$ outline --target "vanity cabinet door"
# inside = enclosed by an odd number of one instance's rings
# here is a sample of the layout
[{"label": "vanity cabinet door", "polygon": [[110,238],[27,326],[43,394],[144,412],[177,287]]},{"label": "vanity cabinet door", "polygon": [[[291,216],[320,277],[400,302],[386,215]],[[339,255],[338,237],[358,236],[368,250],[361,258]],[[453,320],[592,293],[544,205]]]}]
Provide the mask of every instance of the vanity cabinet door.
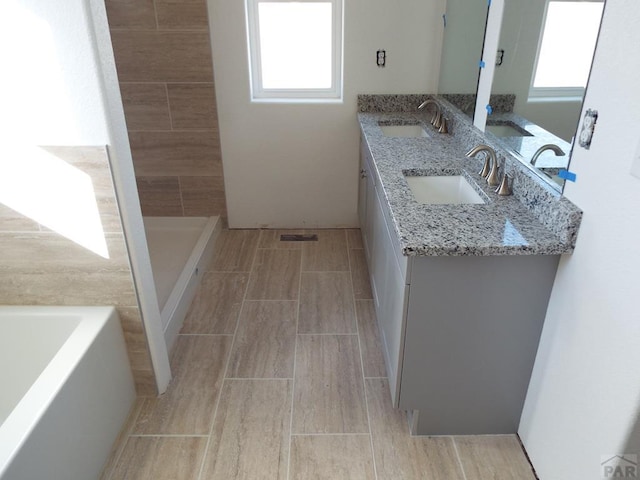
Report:
[{"label": "vanity cabinet door", "polygon": [[411,265],[411,292],[407,312],[402,375],[402,391],[399,406],[403,410],[420,412],[412,423],[413,434],[432,435],[510,434],[517,431],[535,359],[558,263],[559,256],[506,255],[502,256],[462,256],[420,257]]},{"label": "vanity cabinet door", "polygon": [[358,215],[359,225],[362,232],[366,231],[366,221],[367,199],[367,179],[366,160],[362,151],[361,152],[360,161],[358,195]]},{"label": "vanity cabinet door", "polygon": [[[369,178],[371,173],[367,165],[367,158],[365,149],[367,148],[366,144],[361,141],[360,144],[360,169],[358,172],[358,222],[360,225],[360,232],[363,238],[363,242],[366,246],[367,241],[366,237],[367,225],[367,194]],[[369,252],[365,245],[365,252],[369,259]]]},{"label": "vanity cabinet door", "polygon": [[363,232],[363,237],[365,254],[368,261],[371,261],[372,254],[375,242],[374,227],[374,220],[376,196],[375,186],[373,180],[371,172],[367,170],[367,176],[366,180],[367,184],[367,205],[365,225]]},{"label": "vanity cabinet door", "polygon": [[377,319],[380,332],[392,399],[394,406],[398,406],[403,353],[406,310],[409,289],[397,260],[391,235],[392,231],[386,223],[380,199],[376,192],[372,202],[369,206],[372,212],[373,236],[373,247],[372,256],[369,266],[371,270],[372,288]]},{"label": "vanity cabinet door", "polygon": [[361,200],[366,206],[363,212],[364,216],[361,220],[361,229],[366,259],[370,263],[375,241],[373,229],[374,229],[374,221],[373,221],[376,198],[376,192],[375,177],[370,163],[367,158],[367,151],[363,150],[363,154],[361,158],[362,162],[362,168],[364,172],[364,178],[360,181],[364,191],[359,192],[365,197]]}]

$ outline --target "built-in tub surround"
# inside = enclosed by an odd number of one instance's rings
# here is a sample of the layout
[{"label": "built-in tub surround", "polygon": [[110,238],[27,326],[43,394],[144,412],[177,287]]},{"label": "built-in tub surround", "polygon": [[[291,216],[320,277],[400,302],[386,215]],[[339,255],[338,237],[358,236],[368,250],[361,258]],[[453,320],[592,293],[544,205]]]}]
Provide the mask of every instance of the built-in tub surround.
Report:
[{"label": "built-in tub surround", "polygon": [[[577,207],[538,179],[507,152],[476,129],[465,115],[446,101],[436,97],[448,122],[450,135],[437,134],[429,122],[429,116],[420,113],[416,107],[430,95],[359,95],[359,118],[362,132],[375,161],[375,167],[385,194],[395,225],[405,255],[491,255],[556,254],[569,253],[573,250],[582,214]],[[475,184],[491,200],[485,205],[418,205],[414,201],[402,173],[403,169],[423,175],[457,175],[464,171],[475,180]],[[465,157],[464,153],[481,143],[487,143],[496,150],[501,176],[506,172],[510,177],[513,196],[499,197],[477,173],[482,169],[482,159]],[[379,127],[379,121],[385,124],[400,123],[410,124],[420,121],[431,138],[396,139],[384,136]]]},{"label": "built-in tub surround", "polygon": [[108,458],[112,446],[134,403],[135,391],[123,338],[116,311],[111,307],[4,307],[0,308],[0,364],[4,365],[0,377],[3,392],[0,396],[0,480],[45,479],[52,480],[97,479]]},{"label": "built-in tub surround", "polygon": [[[2,198],[0,204],[0,249],[3,253],[0,268],[0,305],[57,305],[116,306],[124,333],[130,362],[139,395],[156,396],[157,390],[141,315],[138,304],[107,153],[105,147],[41,147],[28,154],[26,148],[12,160],[20,164],[26,164],[33,159],[31,155],[39,155],[47,169],[54,169],[56,177],[39,178],[35,175],[11,178],[14,184],[25,181],[18,192],[27,191],[27,198],[36,199],[23,214],[17,210],[19,203],[15,198]],[[48,208],[65,198],[91,217],[83,218],[72,212],[56,209],[52,212]],[[86,233],[91,233],[97,246],[83,246],[76,242],[87,237]],[[70,229],[79,234],[77,239],[70,238]]]}]

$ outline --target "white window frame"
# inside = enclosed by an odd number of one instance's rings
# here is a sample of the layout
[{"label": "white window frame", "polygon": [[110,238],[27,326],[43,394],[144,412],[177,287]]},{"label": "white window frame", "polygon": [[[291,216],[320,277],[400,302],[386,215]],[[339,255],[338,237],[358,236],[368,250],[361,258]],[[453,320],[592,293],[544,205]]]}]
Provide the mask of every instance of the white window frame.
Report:
[{"label": "white window frame", "polygon": [[586,87],[534,87],[534,82],[537,71],[540,55],[548,11],[549,3],[553,1],[557,2],[562,1],[574,3],[581,1],[586,2],[602,3],[606,0],[546,0],[544,13],[541,25],[533,71],[531,75],[529,91],[529,101],[536,102],[577,101],[581,101],[585,93]]},{"label": "white window frame", "polygon": [[[246,12],[248,43],[249,66],[251,93],[251,100],[255,102],[341,102],[343,93],[343,0],[246,0]],[[322,89],[264,89],[262,83],[262,73],[260,53],[259,17],[258,4],[263,2],[280,3],[296,2],[301,3],[332,3],[332,84],[330,88]]]}]

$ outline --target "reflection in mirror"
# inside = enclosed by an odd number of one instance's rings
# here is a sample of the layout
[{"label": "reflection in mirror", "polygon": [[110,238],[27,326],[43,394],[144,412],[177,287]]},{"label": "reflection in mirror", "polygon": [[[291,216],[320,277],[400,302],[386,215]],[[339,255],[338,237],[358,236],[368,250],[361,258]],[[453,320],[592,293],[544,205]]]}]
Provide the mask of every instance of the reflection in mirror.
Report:
[{"label": "reflection in mirror", "polygon": [[469,116],[473,117],[479,72],[479,62],[481,58],[484,39],[488,7],[486,2],[462,0],[448,0],[443,20],[445,25],[441,61],[438,93]]},{"label": "reflection in mirror", "polygon": [[[504,51],[501,65],[496,66],[492,87],[492,97],[502,93],[515,95],[512,112],[495,111],[488,117],[485,132],[496,137],[499,142],[558,190],[562,190],[565,181],[558,177],[560,169],[568,169],[572,144],[576,131],[599,29],[604,4],[604,0],[581,1],[569,0],[547,0],[533,2],[529,0],[512,0],[505,3],[499,48]],[[540,149],[549,144],[558,146],[561,150],[551,148]]]}]

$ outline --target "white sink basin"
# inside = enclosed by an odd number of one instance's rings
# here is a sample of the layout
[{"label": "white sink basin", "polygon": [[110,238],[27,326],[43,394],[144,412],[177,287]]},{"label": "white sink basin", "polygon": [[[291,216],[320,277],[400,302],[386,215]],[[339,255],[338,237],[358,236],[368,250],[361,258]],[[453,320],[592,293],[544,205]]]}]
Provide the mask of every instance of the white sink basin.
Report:
[{"label": "white sink basin", "polygon": [[413,194],[416,201],[421,204],[484,204],[485,202],[482,197],[478,194],[465,177],[459,175],[455,176],[404,176]]},{"label": "white sink basin", "polygon": [[498,137],[516,137],[531,136],[531,134],[524,129],[523,129],[516,124],[512,122],[506,122],[494,123],[490,121],[486,123],[485,129],[493,134]]},{"label": "white sink basin", "polygon": [[428,138],[429,136],[423,128],[419,125],[381,125],[380,127],[384,135],[390,137],[423,137]]}]

